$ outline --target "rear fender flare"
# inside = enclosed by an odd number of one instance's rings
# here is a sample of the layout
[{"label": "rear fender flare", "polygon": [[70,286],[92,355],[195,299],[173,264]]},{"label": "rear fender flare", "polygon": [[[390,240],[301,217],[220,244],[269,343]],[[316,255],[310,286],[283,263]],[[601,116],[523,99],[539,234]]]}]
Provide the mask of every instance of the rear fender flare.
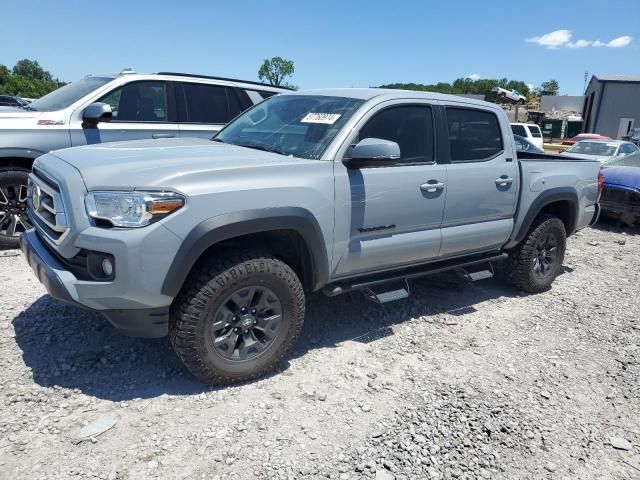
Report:
[{"label": "rear fender flare", "polygon": [[525,216],[524,220],[513,237],[506,246],[506,248],[512,248],[523,240],[533,224],[535,220],[545,207],[553,203],[560,201],[568,201],[571,206],[568,216],[567,235],[568,236],[575,232],[578,220],[579,212],[579,202],[576,190],[570,187],[559,187],[543,191],[533,202]]}]

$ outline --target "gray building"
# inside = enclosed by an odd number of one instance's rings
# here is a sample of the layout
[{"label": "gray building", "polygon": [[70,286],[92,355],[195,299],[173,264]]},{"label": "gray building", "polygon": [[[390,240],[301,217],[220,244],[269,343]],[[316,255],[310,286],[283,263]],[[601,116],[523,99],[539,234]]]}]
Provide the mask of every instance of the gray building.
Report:
[{"label": "gray building", "polygon": [[584,132],[606,135],[616,139],[620,139],[635,127],[640,127],[640,77],[620,76],[599,76],[593,75],[586,90],[583,109],[584,127]]}]

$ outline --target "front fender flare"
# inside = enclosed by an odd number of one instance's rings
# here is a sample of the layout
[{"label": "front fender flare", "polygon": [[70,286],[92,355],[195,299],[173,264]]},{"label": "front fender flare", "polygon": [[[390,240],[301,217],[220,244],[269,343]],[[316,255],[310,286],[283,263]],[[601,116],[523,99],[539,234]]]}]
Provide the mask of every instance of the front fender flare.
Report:
[{"label": "front fender flare", "polygon": [[278,230],[293,230],[300,234],[306,243],[311,257],[313,272],[313,289],[317,290],[327,283],[329,272],[329,265],[324,236],[316,219],[308,210],[298,207],[282,207],[251,210],[225,214],[202,221],[187,234],[171,265],[162,287],[162,294],[173,297],[177,296],[189,273],[199,258],[208,248],[222,241],[245,235]]},{"label": "front fender flare", "polygon": [[42,155],[48,153],[35,149],[9,147],[11,148],[0,148],[0,159],[11,158],[21,158],[33,160]]}]

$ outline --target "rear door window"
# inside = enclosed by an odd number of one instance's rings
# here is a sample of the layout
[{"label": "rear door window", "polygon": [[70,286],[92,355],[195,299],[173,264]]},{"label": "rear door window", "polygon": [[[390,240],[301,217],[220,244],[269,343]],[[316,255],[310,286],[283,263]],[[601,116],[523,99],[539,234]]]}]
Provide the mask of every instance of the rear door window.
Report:
[{"label": "rear door window", "polygon": [[248,108],[252,103],[245,92],[232,87],[194,83],[181,83],[181,91],[177,95],[178,121],[182,123],[217,124],[225,124]]},{"label": "rear door window", "polygon": [[527,125],[527,127],[531,133],[531,136],[535,138],[541,138],[542,136],[542,134],[539,127],[535,125]]},{"label": "rear door window", "polygon": [[523,137],[527,137],[528,136],[526,131],[523,125],[511,125],[512,132],[517,135],[519,135]]},{"label": "rear door window", "polygon": [[446,111],[451,162],[474,162],[492,159],[503,151],[503,144],[499,121],[495,114],[488,111],[466,108],[448,107]]},{"label": "rear door window", "polygon": [[110,92],[97,101],[110,104],[113,114],[113,122],[166,122],[168,117],[167,108],[167,93],[166,82],[160,81],[141,81],[127,84]]}]

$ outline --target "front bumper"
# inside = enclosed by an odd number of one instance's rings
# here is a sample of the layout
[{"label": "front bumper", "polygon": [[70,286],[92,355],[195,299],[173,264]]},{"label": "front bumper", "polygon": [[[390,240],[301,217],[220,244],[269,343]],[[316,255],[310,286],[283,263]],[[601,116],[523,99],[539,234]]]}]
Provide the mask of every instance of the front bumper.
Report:
[{"label": "front bumper", "polygon": [[[20,236],[20,245],[24,255],[39,281],[43,284],[51,296],[68,303],[102,313],[113,325],[124,333],[131,336],[151,338],[163,337],[168,333],[169,305],[138,308],[98,308],[100,300],[95,293],[103,291],[106,296],[104,300],[107,305],[113,304],[113,297],[110,296],[111,284],[106,282],[88,282],[77,279],[59,259],[50,252],[49,248],[39,237],[35,230],[29,230]],[[95,292],[88,303],[78,292],[90,291]]]}]

